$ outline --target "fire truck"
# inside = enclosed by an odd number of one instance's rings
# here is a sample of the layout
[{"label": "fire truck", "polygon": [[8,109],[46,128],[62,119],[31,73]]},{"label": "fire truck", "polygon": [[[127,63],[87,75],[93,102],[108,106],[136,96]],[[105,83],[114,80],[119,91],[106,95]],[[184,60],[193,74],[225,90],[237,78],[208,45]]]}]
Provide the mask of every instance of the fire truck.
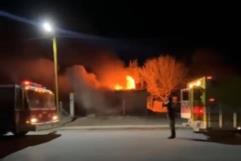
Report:
[{"label": "fire truck", "polygon": [[24,81],[19,85],[14,84],[6,85],[0,85],[0,136],[8,132],[12,132],[13,134],[21,136],[26,134],[27,132],[36,130],[38,126],[45,125],[55,124],[59,122],[57,111],[55,104],[54,93],[50,90],[47,89],[40,84],[34,83],[28,81]]},{"label": "fire truck", "polygon": [[233,77],[218,79],[211,76],[205,76],[192,81],[187,83],[187,87],[181,90],[180,98],[181,108],[181,118],[187,119],[187,125],[189,125],[193,130],[195,132],[207,133],[216,132],[220,133],[220,131],[226,132],[240,131],[241,129],[241,81],[240,77]]}]

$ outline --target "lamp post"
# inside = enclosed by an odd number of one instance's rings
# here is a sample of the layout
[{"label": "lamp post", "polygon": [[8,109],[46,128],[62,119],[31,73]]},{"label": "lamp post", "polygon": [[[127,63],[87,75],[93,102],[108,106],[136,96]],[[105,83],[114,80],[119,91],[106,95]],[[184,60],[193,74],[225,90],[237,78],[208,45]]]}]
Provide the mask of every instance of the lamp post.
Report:
[{"label": "lamp post", "polygon": [[47,33],[52,35],[53,36],[52,39],[53,56],[54,64],[54,74],[55,90],[55,100],[57,108],[57,112],[59,112],[59,96],[58,79],[58,63],[57,46],[57,42],[54,31],[54,26],[49,22],[44,22],[42,25],[43,30]]}]

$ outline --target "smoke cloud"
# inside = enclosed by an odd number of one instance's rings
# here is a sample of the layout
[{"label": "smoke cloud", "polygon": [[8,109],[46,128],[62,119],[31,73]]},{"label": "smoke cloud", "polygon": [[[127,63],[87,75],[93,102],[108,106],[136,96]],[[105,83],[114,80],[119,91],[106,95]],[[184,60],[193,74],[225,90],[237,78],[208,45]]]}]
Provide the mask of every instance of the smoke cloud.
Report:
[{"label": "smoke cloud", "polygon": [[[124,63],[114,55],[102,53],[90,58],[86,59],[86,61],[80,59],[87,67],[83,65],[73,65],[66,68],[61,68],[58,76],[59,80],[60,95],[66,95],[71,92],[75,92],[75,97],[78,107],[84,108],[88,113],[113,113],[117,112],[117,106],[121,105],[119,96],[115,96],[112,94],[114,85],[116,82],[120,82],[120,84],[124,81],[123,79],[126,72],[125,71]],[[3,82],[1,83],[15,83],[19,84],[24,80],[28,80],[42,84],[53,90],[54,90],[54,66],[52,60],[47,59],[43,58],[37,58],[21,59],[18,57],[10,57],[8,58],[2,58],[0,61],[1,66],[0,71]]]}]

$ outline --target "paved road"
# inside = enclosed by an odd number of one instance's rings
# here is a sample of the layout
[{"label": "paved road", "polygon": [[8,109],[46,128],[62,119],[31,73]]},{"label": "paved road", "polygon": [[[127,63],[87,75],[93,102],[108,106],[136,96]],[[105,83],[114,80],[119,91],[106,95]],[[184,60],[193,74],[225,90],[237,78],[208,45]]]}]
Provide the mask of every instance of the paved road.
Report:
[{"label": "paved road", "polygon": [[183,160],[187,161],[191,160],[200,161],[206,160],[231,161],[241,160],[241,143],[240,138],[235,139],[231,138],[228,140],[208,140],[206,136],[198,134],[193,134],[189,129],[178,129],[178,138],[174,140],[168,140],[165,138],[169,135],[169,131],[165,129],[159,130],[148,130],[71,130],[63,130],[56,133],[45,135],[41,134],[35,135],[30,135],[24,138],[3,137],[0,141],[0,152],[3,161],[54,161],[52,160],[61,161],[158,161],[163,160],[168,161]]}]

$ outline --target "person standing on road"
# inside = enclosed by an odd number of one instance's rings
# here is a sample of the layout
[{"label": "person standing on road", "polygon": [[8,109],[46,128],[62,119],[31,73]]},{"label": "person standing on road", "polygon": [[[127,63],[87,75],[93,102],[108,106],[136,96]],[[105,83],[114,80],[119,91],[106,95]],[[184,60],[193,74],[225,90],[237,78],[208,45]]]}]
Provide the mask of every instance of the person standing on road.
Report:
[{"label": "person standing on road", "polygon": [[177,96],[175,96],[171,95],[167,101],[166,100],[165,104],[167,108],[168,116],[169,120],[169,124],[171,132],[171,136],[167,138],[170,139],[174,139],[176,137],[175,124],[175,117],[176,113],[175,115],[176,112],[175,111],[178,105],[178,101]]}]

